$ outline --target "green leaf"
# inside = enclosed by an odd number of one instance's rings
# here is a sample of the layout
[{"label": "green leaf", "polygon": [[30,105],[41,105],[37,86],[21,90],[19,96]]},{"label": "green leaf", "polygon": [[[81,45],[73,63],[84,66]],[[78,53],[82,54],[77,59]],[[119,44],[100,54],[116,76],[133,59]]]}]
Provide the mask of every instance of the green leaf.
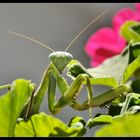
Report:
[{"label": "green leaf", "polygon": [[103,137],[130,137],[128,136],[135,137],[139,137],[140,135],[140,127],[139,123],[140,117],[140,113],[139,113],[135,115],[134,115],[127,113],[123,116],[119,116],[113,119],[112,123],[110,124],[108,124],[104,126],[96,132],[96,136]]},{"label": "green leaf", "polygon": [[96,70],[98,69],[94,70],[93,69],[91,70],[92,69],[87,69],[87,71],[95,78],[92,78],[90,79],[92,84],[97,85],[111,86],[112,87],[118,86],[118,82],[114,79],[116,78],[114,78],[109,75],[104,72],[106,71],[101,71],[101,69]]},{"label": "green leaf", "polygon": [[124,84],[132,75],[139,67],[140,69],[140,55],[138,58],[133,61],[133,62],[128,65],[123,74],[123,77],[121,83]]},{"label": "green leaf", "polygon": [[32,122],[31,121],[27,121],[27,122],[22,120],[21,122],[20,120],[20,122],[16,124],[15,131],[15,137],[34,137],[35,135],[34,129],[32,125]]},{"label": "green leaf", "polygon": [[135,21],[126,21],[120,28],[120,33],[128,42],[132,40],[135,42],[139,42],[140,40],[140,23]]},{"label": "green leaf", "polygon": [[129,56],[129,63],[130,63],[136,59],[136,58],[140,56],[140,42],[133,43],[132,40],[129,44],[130,47],[129,48],[130,55]]},{"label": "green leaf", "polygon": [[[140,42],[136,42],[138,43],[130,43],[130,49],[129,47],[130,51],[129,62],[129,64],[135,60],[136,58],[140,56]],[[139,68],[134,72],[134,76],[138,78],[139,76],[140,78],[140,68]]]},{"label": "green leaf", "polygon": [[91,128],[97,125],[110,124],[112,121],[112,116],[108,115],[101,115],[98,117],[89,119],[87,123],[87,125],[90,129]]},{"label": "green leaf", "polygon": [[140,21],[139,24],[136,26],[132,26],[132,28],[136,33],[140,35]]},{"label": "green leaf", "polygon": [[24,105],[27,101],[31,94],[34,88],[32,84],[31,85],[29,81],[22,79],[17,79],[12,83],[10,91],[9,91],[5,94],[1,96],[0,97],[0,136],[14,136],[14,131],[17,120],[22,110]]},{"label": "green leaf", "polygon": [[90,79],[92,84],[96,85],[100,85],[113,86],[113,87],[118,85],[117,81],[111,76],[108,74],[107,74],[103,71],[99,69],[94,73],[93,69],[88,69],[84,68],[84,67],[80,62],[76,60],[73,60],[67,65],[68,69],[67,75],[73,79],[73,80],[80,74],[85,74],[89,75]]},{"label": "green leaf", "polygon": [[[99,78],[105,77],[109,79],[105,81],[103,81],[105,85],[107,81],[108,83],[109,81],[110,85],[112,84],[112,86],[117,86],[117,82],[119,84],[122,78],[122,74],[123,74],[128,64],[129,57],[129,53],[128,51],[126,52],[121,53],[123,54],[118,55],[106,60],[99,66],[95,68],[91,68],[86,70],[92,75],[92,76],[96,78],[98,75],[98,79]],[[113,84],[112,83],[112,81],[114,81]]]},{"label": "green leaf", "polygon": [[16,125],[15,134],[15,136],[19,137],[20,136],[35,136],[40,137],[57,136],[68,136],[72,137],[77,136],[81,136],[85,134],[85,127],[84,129],[85,124],[82,123],[81,119],[78,118],[78,121],[76,117],[73,122],[72,120],[71,123],[68,124],[71,126],[68,126],[64,123],[58,119],[44,113],[40,113],[40,114],[33,115],[26,123],[26,121],[22,121]]}]

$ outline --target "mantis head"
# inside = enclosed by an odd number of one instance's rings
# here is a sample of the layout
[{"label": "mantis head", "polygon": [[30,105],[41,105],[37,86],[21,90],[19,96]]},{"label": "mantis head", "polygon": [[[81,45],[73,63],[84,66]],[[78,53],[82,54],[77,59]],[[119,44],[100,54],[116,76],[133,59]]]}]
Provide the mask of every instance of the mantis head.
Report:
[{"label": "mantis head", "polygon": [[49,58],[51,61],[55,66],[59,72],[59,73],[63,73],[62,72],[66,66],[73,58],[73,57],[70,53],[61,51],[56,51],[58,52],[54,52],[49,55]]},{"label": "mantis head", "polygon": [[54,52],[49,55],[49,58],[53,64],[54,64],[57,69],[58,69],[59,73],[62,73],[63,70],[66,66],[73,58],[73,57],[70,53],[66,52],[72,45],[83,32],[91,25],[99,18],[105,14],[108,10],[106,10],[98,16],[87,25],[83,30],[78,33],[78,34],[71,42],[65,50],[66,51],[60,51]]}]

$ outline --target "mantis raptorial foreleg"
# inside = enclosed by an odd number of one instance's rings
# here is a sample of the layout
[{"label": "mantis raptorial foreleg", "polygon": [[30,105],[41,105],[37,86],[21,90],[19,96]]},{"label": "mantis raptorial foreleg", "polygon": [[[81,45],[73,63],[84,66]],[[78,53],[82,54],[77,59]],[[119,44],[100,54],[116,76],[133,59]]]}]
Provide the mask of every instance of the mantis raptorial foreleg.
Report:
[{"label": "mantis raptorial foreleg", "polygon": [[88,75],[84,74],[80,74],[80,76],[79,74],[75,80],[74,80],[70,86],[66,91],[64,95],[64,96],[61,97],[59,101],[58,101],[54,107],[54,111],[52,112],[56,113],[59,112],[62,108],[68,104],[73,104],[70,102],[75,102],[76,98],[80,92],[80,90],[83,84],[86,83],[88,94],[88,103],[86,104],[90,105],[90,102],[92,98],[92,89],[90,81]]},{"label": "mantis raptorial foreleg", "polygon": [[[40,105],[42,102],[44,95],[48,88],[48,103],[50,112],[54,113],[54,114],[60,111],[64,106],[69,105],[73,108],[80,111],[83,110],[87,109],[91,107],[99,107],[104,105],[108,102],[117,97],[125,92],[127,92],[131,91],[131,88],[127,85],[120,85],[108,91],[103,94],[96,97],[92,97],[92,89],[90,80],[95,77],[92,77],[86,73],[84,71],[83,67],[81,67],[80,62],[79,64],[78,61],[74,63],[78,65],[76,66],[80,68],[81,68],[81,74],[78,75],[74,80],[70,86],[69,86],[64,78],[60,75],[58,71],[52,63],[51,63],[46,71],[45,71],[43,76],[39,87],[35,94],[34,99],[33,108],[32,113],[38,113]],[[88,99],[84,102],[82,104],[75,100],[78,95],[83,84],[86,84],[88,92]],[[55,101],[55,93],[56,84],[60,90],[62,96],[56,104]],[[70,68],[70,65],[67,67]]]},{"label": "mantis raptorial foreleg", "polygon": [[[70,102],[75,102],[76,98],[78,95],[83,84],[86,84],[87,86],[88,94],[88,98],[89,102],[87,103],[89,106],[92,96],[92,88],[89,77],[87,74],[82,74],[78,75],[76,79],[74,80],[70,86],[69,87],[67,83],[64,79],[59,73],[57,69],[56,69],[52,63],[51,63],[46,71],[45,71],[43,76],[39,87],[34,96],[33,106],[32,111],[33,114],[38,113],[40,105],[42,102],[44,95],[48,88],[48,103],[50,112],[54,113],[54,114],[58,112],[65,106],[69,104],[73,104]],[[62,93],[62,96],[56,104],[55,101],[55,90],[57,84],[59,88],[61,93]]]}]

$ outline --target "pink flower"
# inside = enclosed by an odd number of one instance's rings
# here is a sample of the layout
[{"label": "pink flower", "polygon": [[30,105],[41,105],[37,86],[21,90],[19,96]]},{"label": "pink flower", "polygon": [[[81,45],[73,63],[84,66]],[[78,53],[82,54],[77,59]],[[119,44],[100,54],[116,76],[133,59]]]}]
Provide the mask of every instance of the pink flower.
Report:
[{"label": "pink flower", "polygon": [[94,66],[94,67],[99,65],[105,60],[115,55],[120,54],[122,50],[123,50],[126,45],[127,42],[121,37],[119,33],[119,29],[122,24],[128,20],[131,20],[140,21],[140,3],[135,3],[136,10],[134,10],[130,8],[124,8],[120,10],[116,13],[112,19],[112,24],[113,28],[105,27],[100,29],[91,35],[91,36],[87,42],[85,46],[85,50],[88,55],[89,55],[91,59],[90,66]]},{"label": "pink flower", "polygon": [[92,66],[97,66],[101,63],[107,58],[111,57],[120,53],[126,44],[126,41],[119,36],[113,29],[106,27],[107,28],[102,28],[100,29],[91,36],[88,41],[86,45],[85,50],[89,56],[93,59],[90,64]]},{"label": "pink flower", "polygon": [[112,20],[112,24],[115,30],[118,31],[121,25],[127,21],[127,20],[131,20],[140,21],[140,11],[134,10],[130,8],[124,8],[122,9],[116,13]]},{"label": "pink flower", "polygon": [[139,12],[140,10],[140,3],[135,3],[134,5]]}]

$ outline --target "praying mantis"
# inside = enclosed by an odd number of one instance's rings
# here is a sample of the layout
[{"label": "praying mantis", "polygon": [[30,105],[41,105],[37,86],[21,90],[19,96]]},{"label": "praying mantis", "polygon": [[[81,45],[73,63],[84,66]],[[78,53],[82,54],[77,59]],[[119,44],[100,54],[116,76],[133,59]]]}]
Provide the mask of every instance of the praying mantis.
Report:
[{"label": "praying mantis", "polygon": [[[11,31],[8,32],[12,34],[32,41],[48,49],[53,52],[49,55],[49,58],[51,62],[43,74],[41,81],[38,88],[37,89],[25,106],[24,110],[28,110],[26,116],[27,117],[28,117],[39,112],[39,109],[42,102],[45,94],[48,89],[48,106],[49,110],[52,114],[56,114],[62,110],[65,106],[69,105],[73,108],[80,111],[84,110],[89,109],[90,115],[91,117],[92,115],[91,108],[96,107],[102,106],[106,103],[112,100],[116,97],[120,95],[124,92],[125,92],[129,91],[129,87],[125,85],[119,85],[118,87],[114,87],[117,89],[117,92],[111,91],[113,90],[108,91],[103,94],[96,97],[93,97],[92,85],[91,80],[94,76],[84,70],[86,69],[81,65],[79,61],[78,61],[73,60],[73,55],[68,52],[67,51],[81,34],[92,24],[98,19],[105,14],[108,10],[105,10],[103,13],[98,16],[83,29],[72,41],[65,50],[66,51],[56,51],[56,53],[53,49],[46,45],[34,39],[24,35]],[[74,66],[78,67],[81,71],[81,72],[77,77],[73,79],[73,81],[70,86],[68,84],[62,75],[64,69],[67,68],[69,72],[73,67]],[[87,91],[88,99],[81,104],[76,100],[78,96],[80,93],[81,89],[84,84],[86,85],[87,89]],[[56,91],[56,87],[57,85],[62,95],[62,96],[56,103],[55,98]]]}]

